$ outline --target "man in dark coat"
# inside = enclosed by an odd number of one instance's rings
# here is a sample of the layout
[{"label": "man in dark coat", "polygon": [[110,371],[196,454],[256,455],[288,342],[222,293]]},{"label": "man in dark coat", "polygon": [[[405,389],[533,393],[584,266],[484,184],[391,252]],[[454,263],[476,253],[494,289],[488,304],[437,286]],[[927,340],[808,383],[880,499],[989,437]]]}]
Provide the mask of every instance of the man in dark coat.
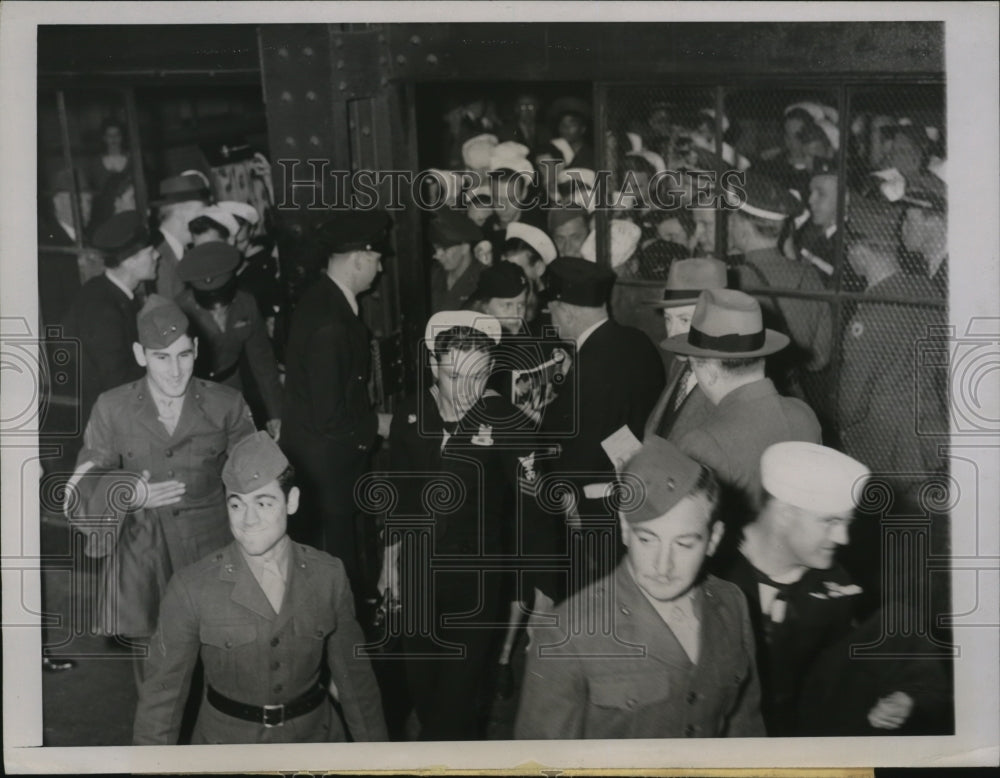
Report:
[{"label": "man in dark coat", "polygon": [[[622,477],[632,483],[635,499],[624,498],[619,514],[628,556],[610,575],[574,595],[555,609],[556,625],[533,632],[514,736],[523,739],[730,737],[758,737],[765,734],[760,712],[760,690],[754,657],[754,638],[745,600],[736,587],[702,572],[702,566],[718,545],[724,528],[716,515],[719,488],[711,471],[683,454],[672,444],[654,435],[623,469]],[[610,628],[595,630],[588,626],[594,618]]]},{"label": "man in dark coat", "polygon": [[162,260],[156,282],[156,292],[167,299],[175,299],[183,290],[183,283],[177,274],[177,267],[191,239],[189,223],[207,205],[211,198],[207,178],[198,174],[189,172],[181,175],[169,177],[160,182],[158,199],[152,203],[158,210],[157,219],[159,231],[163,239],[156,248]]},{"label": "man in dark coat", "polygon": [[[616,470],[601,442],[625,426],[637,440],[642,437],[646,420],[665,384],[663,363],[646,334],[634,328],[621,325],[609,318],[607,304],[615,278],[613,272],[579,257],[558,257],[548,266],[544,279],[553,322],[561,338],[575,345],[574,353],[565,360],[565,376],[553,402],[545,409],[540,431],[545,441],[559,445],[559,455],[541,465],[549,473],[570,478],[582,492],[581,499],[571,508],[569,518],[574,521],[584,516],[591,518],[587,532],[608,531],[610,540],[614,540],[615,522],[600,499],[587,498],[589,484],[607,481]],[[617,563],[617,543],[610,559],[571,559],[576,583],[569,584],[571,590],[582,585],[584,577],[604,566],[601,577]],[[552,516],[557,523],[557,532],[565,543],[564,517]],[[561,586],[548,596],[557,600],[564,596]]]},{"label": "man in dark coat", "polygon": [[463,213],[444,209],[430,223],[430,237],[434,250],[435,263],[430,273],[431,314],[443,311],[464,309],[475,292],[483,266],[473,254],[473,249],[483,238],[483,232]]},{"label": "man in dark coat", "polygon": [[286,352],[286,374],[281,443],[297,472],[312,526],[303,528],[303,539],[311,538],[318,547],[341,559],[356,593],[364,588],[357,559],[355,524],[357,512],[354,497],[354,483],[365,471],[378,436],[388,437],[390,416],[375,412],[369,393],[371,374],[370,332],[359,317],[356,297],[370,288],[381,269],[381,256],[386,250],[390,220],[383,211],[339,214],[321,228],[319,238],[328,259],[323,275],[302,295],[293,317]]},{"label": "man in dark coat", "polygon": [[367,656],[354,653],[365,638],[355,618],[350,586],[340,561],[316,549],[291,542],[286,533],[288,515],[298,510],[299,496],[287,459],[266,433],[258,432],[236,443],[222,472],[233,543],[178,572],[169,584],[150,652],[148,675],[140,690],[133,737],[135,745],[176,745],[191,678],[200,655],[207,685],[193,733],[193,743],[281,743],[346,741],[344,728],[320,679],[324,665],[329,669],[333,690],[354,742],[387,739],[378,687]]},{"label": "man in dark coat", "polygon": [[806,676],[823,651],[844,638],[851,628],[857,597],[863,591],[834,559],[837,548],[846,544],[856,504],[869,474],[868,468],[838,451],[812,443],[789,441],[772,445],[764,452],[760,465],[765,496],[762,510],[735,538],[739,549],[719,555],[718,574],[739,586],[748,601],[757,644],[757,655],[762,681],[764,717],[769,736],[797,735],[802,712],[823,701],[819,694],[814,701],[800,697]]},{"label": "man in dark coat", "polygon": [[[79,418],[81,429],[86,425],[99,394],[141,377],[144,372],[133,356],[133,344],[138,341],[137,317],[142,304],[135,293],[141,284],[156,277],[158,260],[140,214],[134,211],[117,214],[96,230],[93,237],[94,246],[105,254],[105,272],[85,284],[64,319],[64,336],[79,340]],[[78,437],[66,452],[72,461],[79,447]]]}]

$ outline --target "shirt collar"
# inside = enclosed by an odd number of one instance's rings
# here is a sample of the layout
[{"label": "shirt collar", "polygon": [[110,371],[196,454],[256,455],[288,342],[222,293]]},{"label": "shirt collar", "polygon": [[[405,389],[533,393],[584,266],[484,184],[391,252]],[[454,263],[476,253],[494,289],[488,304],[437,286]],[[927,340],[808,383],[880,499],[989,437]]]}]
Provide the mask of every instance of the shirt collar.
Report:
[{"label": "shirt collar", "polygon": [[832,238],[836,232],[837,228],[837,224],[832,224],[825,229],[824,232],[825,237],[828,239]]},{"label": "shirt collar", "polygon": [[352,310],[356,316],[359,314],[359,309],[356,297],[353,292],[332,276],[328,275],[331,281],[341,290]]},{"label": "shirt collar", "polygon": [[608,320],[608,317],[604,317],[599,321],[595,323],[582,332],[577,338],[576,343],[578,352],[592,333]]},{"label": "shirt collar", "polygon": [[105,277],[120,289],[130,300],[134,299],[134,293],[131,289],[127,288],[122,281],[106,269],[104,272]]},{"label": "shirt collar", "polygon": [[151,397],[158,408],[165,406],[169,406],[175,401],[183,401],[186,397],[190,388],[190,381],[182,396],[176,398],[167,396],[162,393],[147,376],[146,380],[146,384]]},{"label": "shirt collar", "polygon": [[240,551],[252,572],[259,574],[268,564],[276,564],[279,574],[287,583],[291,552],[291,542],[289,537],[286,533],[273,547],[263,554],[254,556],[248,554],[237,544]]},{"label": "shirt collar", "polygon": [[170,247],[178,260],[182,258],[184,253],[184,247],[177,238],[167,231],[161,229],[161,233],[165,241]]},{"label": "shirt collar", "polygon": [[75,228],[71,225],[57,219],[58,223],[72,240],[76,240],[76,232]]}]

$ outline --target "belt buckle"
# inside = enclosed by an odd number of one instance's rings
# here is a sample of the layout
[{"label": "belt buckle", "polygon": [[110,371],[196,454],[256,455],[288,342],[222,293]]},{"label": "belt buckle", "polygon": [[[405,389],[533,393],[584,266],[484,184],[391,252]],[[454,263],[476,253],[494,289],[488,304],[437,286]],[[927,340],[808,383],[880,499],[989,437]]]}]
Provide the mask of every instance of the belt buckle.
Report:
[{"label": "belt buckle", "polygon": [[[285,722],[285,704],[278,704],[276,705],[262,705],[263,711],[262,722],[265,728],[281,727]],[[280,713],[280,719],[276,722],[269,720],[269,714],[272,712],[276,712]]]}]

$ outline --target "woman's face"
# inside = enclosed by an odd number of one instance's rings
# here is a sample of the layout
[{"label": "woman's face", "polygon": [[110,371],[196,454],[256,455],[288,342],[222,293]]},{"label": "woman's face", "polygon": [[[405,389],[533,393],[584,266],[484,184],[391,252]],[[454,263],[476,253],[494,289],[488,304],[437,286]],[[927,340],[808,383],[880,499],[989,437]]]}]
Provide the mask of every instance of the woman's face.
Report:
[{"label": "woman's face", "polygon": [[582,141],[585,133],[585,124],[576,116],[572,114],[566,114],[560,121],[558,127],[558,133],[562,138],[571,143]]},{"label": "woman's face", "polygon": [[123,135],[121,129],[116,126],[112,125],[105,128],[102,137],[106,150],[120,150],[123,142]]}]

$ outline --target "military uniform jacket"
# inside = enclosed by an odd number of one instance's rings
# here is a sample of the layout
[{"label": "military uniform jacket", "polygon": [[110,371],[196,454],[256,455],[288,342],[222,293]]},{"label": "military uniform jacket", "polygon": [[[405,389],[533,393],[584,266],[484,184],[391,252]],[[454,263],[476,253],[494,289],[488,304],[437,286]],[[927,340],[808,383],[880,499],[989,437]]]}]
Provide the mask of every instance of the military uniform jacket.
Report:
[{"label": "military uniform jacket", "polygon": [[227,454],[239,440],[255,431],[248,408],[237,391],[199,379],[191,379],[174,434],[170,436],[160,421],[145,378],[102,393],[94,407],[77,463],[92,462],[100,469],[120,469],[136,474],[148,469],[151,483],[177,479],[187,486],[180,503],[126,515],[114,551],[116,565],[107,564],[102,589],[102,630],[110,635],[147,636],[153,633],[163,588],[173,571],[184,567],[231,541],[221,473]]},{"label": "military uniform jacket", "polygon": [[824,650],[832,646],[850,631],[854,614],[854,603],[862,589],[853,584],[848,574],[838,564],[827,570],[810,569],[786,591],[787,602],[784,620],[769,626],[770,619],[761,613],[758,578],[751,563],[739,552],[720,566],[719,575],[738,586],[746,598],[757,644],[757,654],[763,692],[762,708],[769,736],[783,736],[796,734],[798,728],[797,709],[809,707],[809,700],[800,698],[800,691],[807,675]]},{"label": "military uniform jacket", "polygon": [[[830,305],[821,301],[781,297],[780,289],[810,292],[823,292],[826,288],[816,268],[809,262],[789,260],[775,248],[746,252],[742,264],[737,266],[739,289],[753,295],[761,303],[766,325],[787,333],[802,356],[802,366],[812,371],[821,370],[829,363],[834,345]],[[767,292],[771,287],[775,290],[773,295]]]},{"label": "military uniform jacket", "polygon": [[[760,690],[754,660],[754,639],[744,598],[735,586],[710,576],[695,591],[695,608],[700,620],[700,656],[694,666],[672,632],[645,597],[622,562],[613,574],[576,594],[556,608],[560,626],[540,629],[533,634],[515,726],[515,739],[730,737],[759,737],[765,735],[759,708]],[[568,628],[570,613],[582,614],[586,608],[608,609],[612,635],[599,630],[589,634]],[[539,656],[539,646],[549,647]]]},{"label": "military uniform jacket", "polygon": [[294,313],[286,353],[286,375],[281,442],[296,461],[312,460],[313,464],[354,461],[370,452],[377,437],[377,416],[372,407],[368,391],[371,368],[370,331],[353,311],[343,293],[329,277],[324,274],[303,295]]},{"label": "military uniform jacket", "polygon": [[[158,629],[151,643],[145,681],[140,689],[132,742],[137,745],[176,744],[192,674],[199,655],[204,665],[205,682],[227,698],[257,706],[289,703],[317,685],[325,658],[351,735],[355,741],[387,740],[378,686],[367,657],[355,657],[355,648],[366,642],[354,614],[351,589],[340,560],[308,546],[292,543],[285,596],[280,612],[276,615],[236,544],[232,544],[175,574],[163,602]],[[227,716],[203,698],[192,738],[194,743],[282,743],[345,740],[343,727],[329,702],[276,728]]]},{"label": "military uniform jacket", "polygon": [[431,295],[431,313],[453,310],[461,310],[465,308],[478,287],[479,279],[484,266],[473,256],[469,265],[451,288],[448,287],[446,274],[443,268],[435,261],[431,271],[430,285]]},{"label": "military uniform jacket", "polygon": [[198,305],[191,289],[187,288],[177,298],[178,304],[195,324],[199,335],[199,349],[197,371],[200,377],[219,382],[239,390],[243,389],[239,367],[240,361],[244,356],[264,403],[268,419],[281,419],[281,386],[273,350],[255,300],[246,292],[238,290],[227,311],[225,331],[220,330],[211,313]]},{"label": "military uniform jacket", "polygon": [[[838,418],[845,451],[864,462],[876,472],[910,474],[932,473],[944,465],[936,449],[947,438],[927,433],[937,431],[947,433],[947,389],[940,377],[943,371],[917,367],[918,346],[932,334],[931,328],[944,326],[943,315],[939,310],[894,304],[861,302],[845,331],[840,377]],[[868,294],[931,299],[939,297],[930,281],[897,273],[871,288]]]},{"label": "military uniform jacket", "polygon": [[736,489],[756,505],[761,490],[760,458],[766,448],[777,442],[792,441],[821,442],[820,425],[813,411],[802,400],[779,396],[771,380],[766,378],[739,387],[723,397],[699,427],[691,430],[677,440],[677,446],[694,459],[713,468],[722,482]]},{"label": "military uniform jacket", "polygon": [[80,372],[81,390],[80,397],[81,423],[86,424],[93,406],[101,393],[144,376],[145,372],[135,359],[131,345],[138,341],[137,316],[141,306],[137,298],[131,299],[116,285],[103,274],[90,280],[81,288],[64,321],[64,336],[80,339]]}]

